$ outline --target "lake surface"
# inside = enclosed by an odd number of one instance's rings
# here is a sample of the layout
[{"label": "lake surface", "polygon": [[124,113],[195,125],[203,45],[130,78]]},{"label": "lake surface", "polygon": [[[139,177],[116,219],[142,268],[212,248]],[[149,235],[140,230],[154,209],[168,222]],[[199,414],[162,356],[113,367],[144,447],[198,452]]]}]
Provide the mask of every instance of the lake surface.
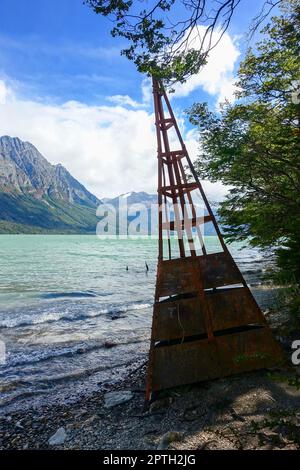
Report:
[{"label": "lake surface", "polygon": [[[119,380],[128,369],[133,369],[146,360],[148,351],[157,261],[157,241],[149,239],[131,240],[101,240],[95,236],[51,235],[0,235],[0,338],[6,345],[6,360],[0,367],[1,409],[24,406],[28,403],[39,405],[45,399],[49,402],[75,399],[81,394],[90,393],[109,383]],[[255,295],[263,286],[260,282],[268,260],[259,251],[248,248],[241,249],[241,244],[232,244],[229,248],[246,279],[254,288]],[[217,245],[217,238],[206,236],[206,242],[212,252]],[[145,268],[145,260],[149,266],[149,273]]]}]

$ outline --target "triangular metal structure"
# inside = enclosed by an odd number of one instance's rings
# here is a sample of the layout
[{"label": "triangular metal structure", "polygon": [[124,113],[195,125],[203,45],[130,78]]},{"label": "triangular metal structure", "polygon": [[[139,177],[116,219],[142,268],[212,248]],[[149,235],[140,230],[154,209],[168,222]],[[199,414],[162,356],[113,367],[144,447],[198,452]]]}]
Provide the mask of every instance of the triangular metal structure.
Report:
[{"label": "triangular metal structure", "polygon": [[[158,153],[159,252],[155,298],[147,379],[146,401],[151,400],[153,392],[180,385],[192,383],[256,369],[276,366],[283,361],[282,349],[273,337],[264,317],[235,262],[225,244],[216,220],[188,154],[166,92],[158,81],[153,80],[153,87]],[[214,231],[220,246],[212,251],[204,242],[203,227],[209,224]],[[199,215],[198,201],[202,203],[203,212]]]}]

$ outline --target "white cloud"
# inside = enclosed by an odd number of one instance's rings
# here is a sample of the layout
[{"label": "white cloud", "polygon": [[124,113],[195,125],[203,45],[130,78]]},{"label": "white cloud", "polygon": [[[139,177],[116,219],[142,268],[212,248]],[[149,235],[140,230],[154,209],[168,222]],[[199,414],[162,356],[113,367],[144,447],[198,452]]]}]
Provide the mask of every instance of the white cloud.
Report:
[{"label": "white cloud", "polygon": [[125,106],[129,106],[133,108],[143,108],[151,106],[152,94],[152,83],[149,78],[145,78],[142,82],[141,86],[142,96],[142,101],[138,102],[134,100],[128,95],[115,95],[107,97],[106,99],[111,102],[118,105]]},{"label": "white cloud", "polygon": [[0,135],[17,136],[34,144],[49,161],[54,164],[61,163],[80,181],[91,191],[100,197],[120,194],[131,189],[151,191],[155,190],[156,184],[156,171],[155,136],[153,126],[153,116],[142,110],[128,110],[121,106],[91,106],[73,101],[68,102],[62,105],[45,104],[40,102],[25,100],[14,96],[4,83],[0,81]]},{"label": "white cloud", "polygon": [[129,106],[134,108],[138,108],[144,105],[140,103],[139,103],[131,98],[130,96],[126,95],[115,95],[105,98],[109,101],[115,104],[123,106]]},{"label": "white cloud", "polygon": [[142,82],[142,95],[143,99],[142,100],[144,104],[149,106],[151,104],[152,96],[152,83],[150,78],[145,78]]},{"label": "white cloud", "polygon": [[[224,186],[221,182],[216,183],[212,183],[206,180],[205,181],[201,181],[203,188],[210,203],[214,202],[218,202],[224,199],[227,193],[229,188]],[[185,135],[185,143],[190,157],[193,163],[199,155],[199,150],[200,146],[198,133],[195,129],[188,131]]]},{"label": "white cloud", "polygon": [[[217,104],[226,98],[231,102],[234,98],[233,94],[235,88],[234,83],[235,79],[234,74],[234,70],[236,62],[240,54],[235,41],[226,31],[221,40],[217,46],[211,50],[205,66],[200,70],[198,74],[193,75],[186,83],[175,85],[175,97],[179,96],[183,97],[188,95],[193,91],[200,88],[211,95],[217,97]],[[199,26],[197,31],[195,28],[194,36],[190,41],[190,47],[196,49],[200,49],[201,36],[203,36],[205,30],[205,26]],[[213,44],[217,41],[219,34],[217,31],[213,33]]]},{"label": "white cloud", "polygon": [[[104,106],[93,106],[73,101],[58,105],[23,99],[7,86],[4,81],[0,81],[0,135],[12,135],[33,143],[48,160],[54,164],[61,163],[70,171],[72,175],[85,185],[88,189],[99,197],[115,196],[132,190],[139,191],[156,192],[157,184],[157,168],[155,131],[153,114],[148,112],[144,109],[127,109],[123,106],[118,105]],[[192,132],[187,132],[185,138],[193,160],[196,156],[198,147],[196,135]],[[219,199],[224,192],[220,186],[214,185],[208,187],[208,196],[213,200]],[[171,145],[175,146],[174,139]]]},{"label": "white cloud", "polygon": [[12,91],[6,84],[3,80],[0,80],[0,105],[4,105],[7,101],[9,97],[12,97]]}]

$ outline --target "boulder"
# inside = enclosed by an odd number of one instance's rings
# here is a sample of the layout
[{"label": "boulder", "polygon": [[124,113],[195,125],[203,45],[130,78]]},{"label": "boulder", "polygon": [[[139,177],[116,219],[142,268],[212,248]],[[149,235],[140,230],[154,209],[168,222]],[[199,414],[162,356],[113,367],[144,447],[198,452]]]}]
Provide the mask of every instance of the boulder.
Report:
[{"label": "boulder", "polygon": [[129,401],[133,398],[133,393],[130,391],[110,391],[112,392],[107,392],[104,396],[104,401],[105,399],[104,406],[106,408],[111,408],[118,405],[125,403]]},{"label": "boulder", "polygon": [[65,441],[66,437],[66,433],[64,428],[62,427],[58,429],[55,434],[51,436],[48,442],[49,445],[62,445]]}]

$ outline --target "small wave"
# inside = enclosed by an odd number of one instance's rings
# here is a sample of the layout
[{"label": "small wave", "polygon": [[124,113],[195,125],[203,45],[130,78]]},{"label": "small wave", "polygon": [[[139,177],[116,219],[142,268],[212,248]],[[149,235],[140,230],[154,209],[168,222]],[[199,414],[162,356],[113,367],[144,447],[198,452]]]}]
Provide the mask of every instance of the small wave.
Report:
[{"label": "small wave", "polygon": [[115,305],[97,310],[84,312],[79,314],[72,312],[48,312],[41,314],[37,314],[27,315],[20,318],[6,318],[0,322],[0,328],[6,328],[29,327],[35,325],[59,322],[60,321],[65,321],[69,322],[80,321],[105,315],[109,316],[114,320],[119,318],[126,313],[133,311],[151,307],[152,303],[134,303],[136,304],[120,305]]},{"label": "small wave", "polygon": [[104,343],[100,342],[99,344],[89,345],[84,344],[80,343],[74,347],[63,347],[52,349],[45,349],[37,351],[31,351],[26,357],[25,354],[16,355],[12,357],[8,354],[8,363],[3,369],[0,373],[6,375],[6,370],[11,367],[21,366],[27,364],[31,364],[43,362],[51,359],[67,357],[71,357],[77,354],[81,354],[90,352],[104,347]]},{"label": "small wave", "polygon": [[253,269],[251,270],[242,270],[242,274],[245,275],[258,275],[263,273],[263,269]]},{"label": "small wave", "polygon": [[257,265],[269,263],[269,260],[267,260],[263,258],[257,258],[251,259],[246,258],[243,256],[239,257],[241,258],[237,257],[234,258],[237,264],[241,267],[241,266],[250,264],[252,265],[259,264]]},{"label": "small wave", "polygon": [[[107,338],[93,344],[79,343],[75,346],[67,346],[53,349],[53,348],[44,349],[36,351],[31,351],[26,355],[23,353],[13,356],[8,352],[7,363],[5,366],[0,367],[0,376],[6,376],[9,369],[27,365],[32,365],[54,359],[61,359],[69,357],[75,357],[79,355],[89,354],[98,350],[109,349],[113,347],[127,346],[147,342],[149,339],[147,335],[142,336],[132,337],[126,340],[122,339],[117,339]],[[23,382],[20,378],[19,383]]]},{"label": "small wave", "polygon": [[92,292],[87,291],[85,292],[61,292],[45,293],[40,295],[41,298],[46,299],[50,299],[69,298],[80,298],[91,297],[95,297],[99,296],[97,294]]},{"label": "small wave", "polygon": [[150,308],[152,305],[152,303],[144,303],[142,304],[131,304],[126,306],[120,307],[116,307],[116,309],[109,310],[109,308],[105,313],[108,315],[112,315],[113,318],[116,315],[131,312],[129,311],[141,310],[146,308]]}]

